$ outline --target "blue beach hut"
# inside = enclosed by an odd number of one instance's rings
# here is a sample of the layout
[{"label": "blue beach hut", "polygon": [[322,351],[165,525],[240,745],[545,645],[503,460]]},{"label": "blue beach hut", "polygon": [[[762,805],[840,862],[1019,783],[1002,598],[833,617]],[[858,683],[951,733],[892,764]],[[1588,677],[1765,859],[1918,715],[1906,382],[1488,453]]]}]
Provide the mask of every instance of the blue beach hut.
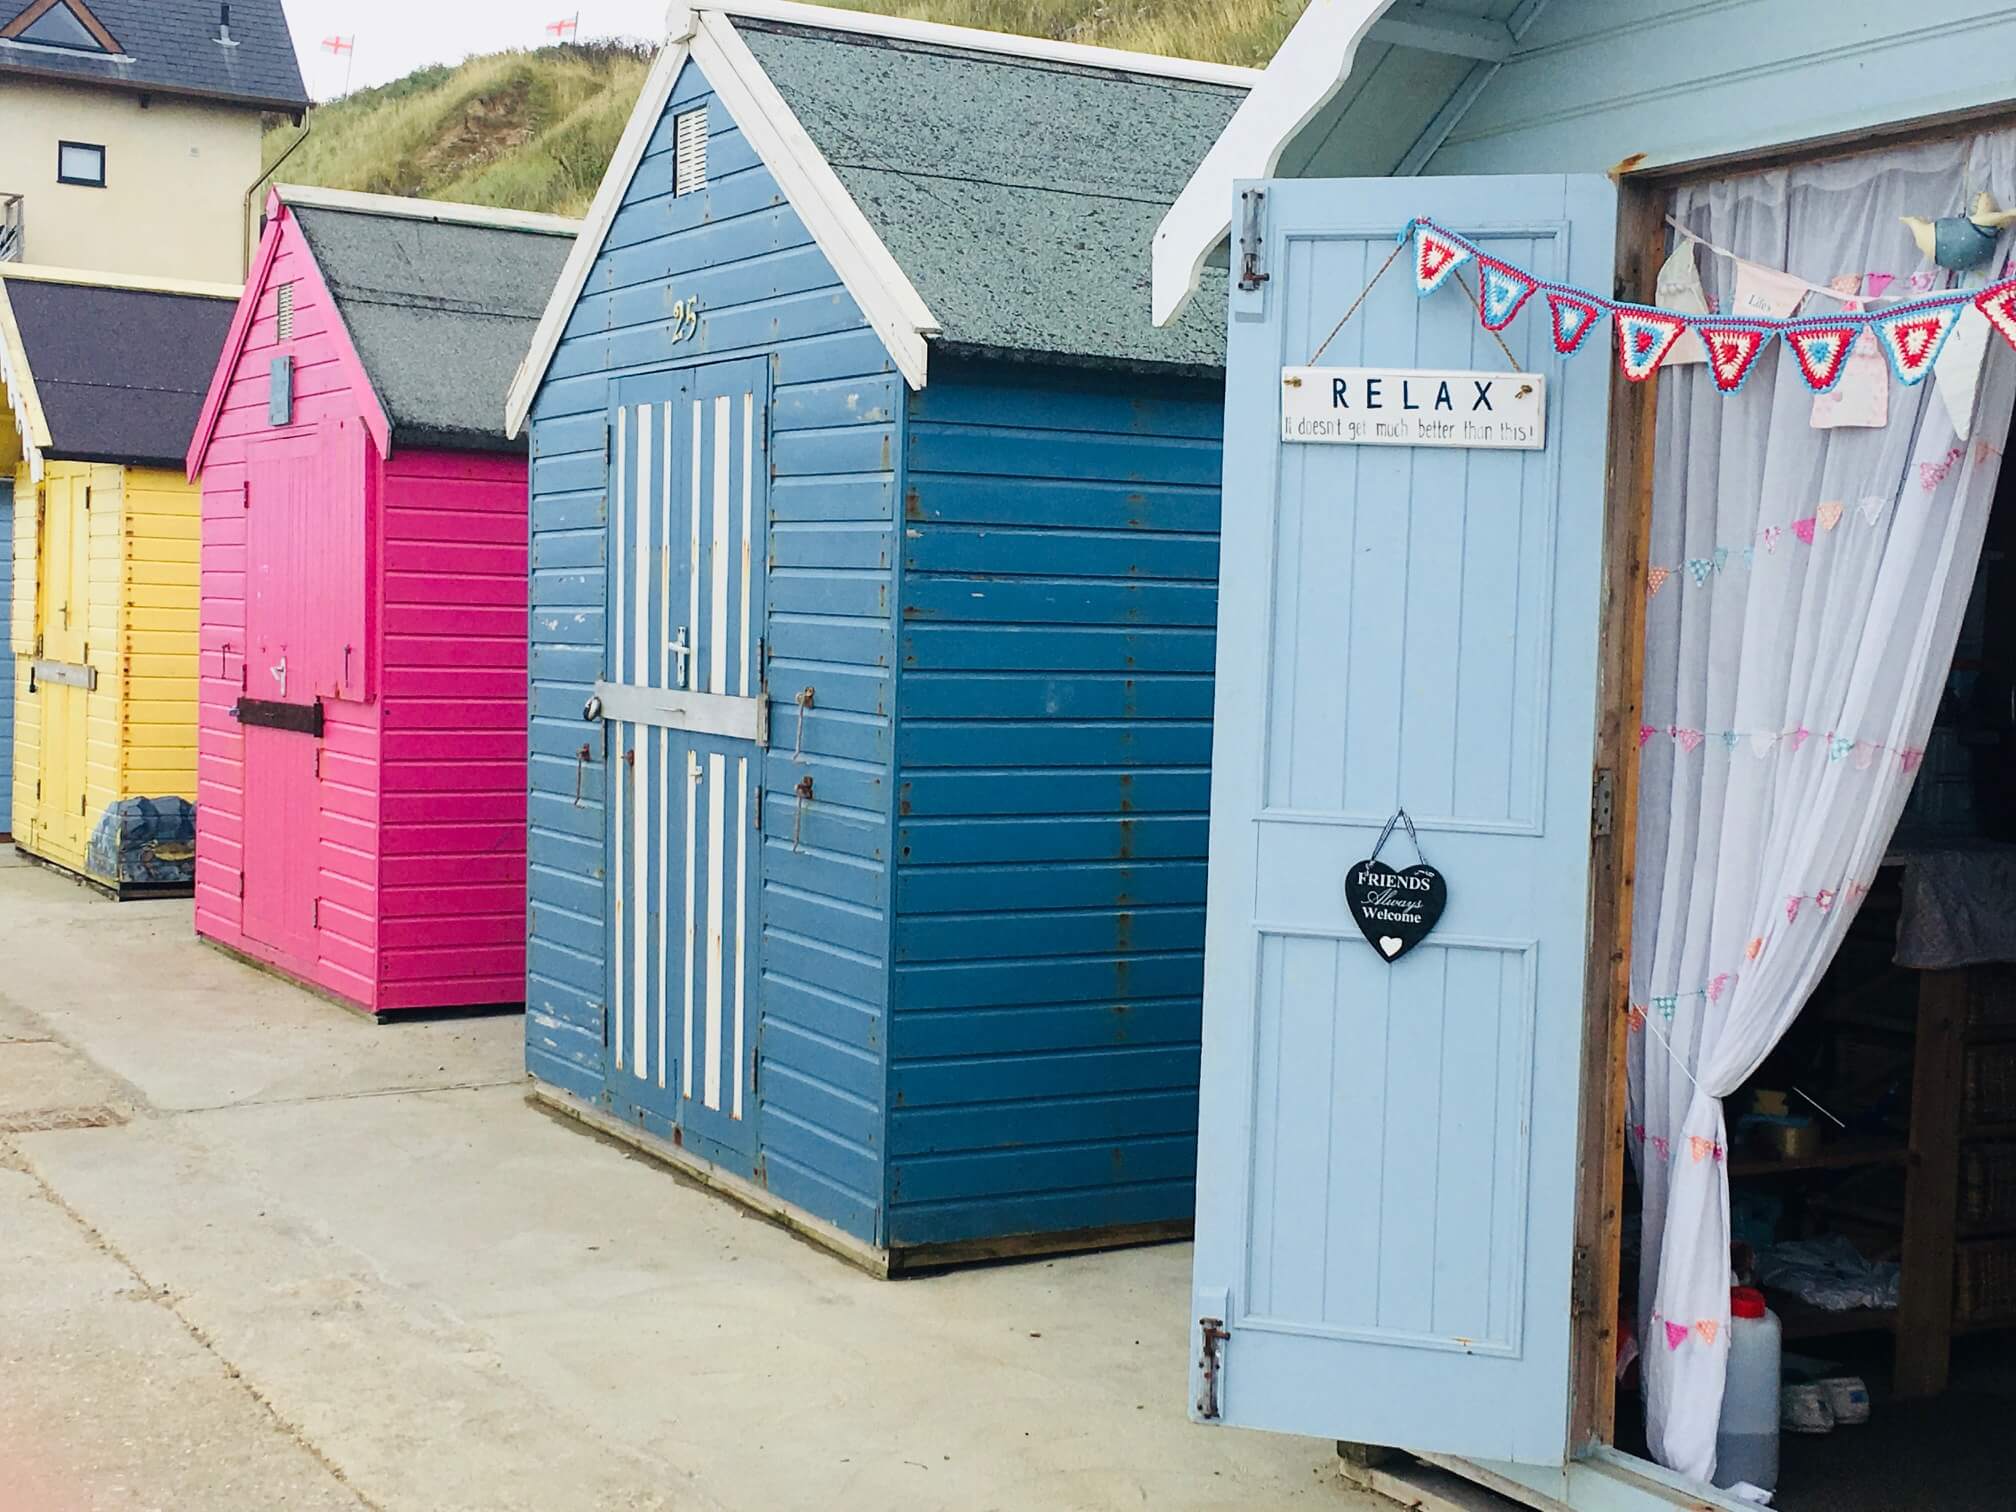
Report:
[{"label": "blue beach hut", "polygon": [[1255,77],[1241,70],[785,3],[680,10],[510,399],[509,427],[532,435],[530,946],[527,1061],[542,1100],[678,1164],[875,1269],[1169,1235],[1191,1224],[1222,411],[1223,324],[1210,303],[1165,329],[1149,319],[1150,234]]}]

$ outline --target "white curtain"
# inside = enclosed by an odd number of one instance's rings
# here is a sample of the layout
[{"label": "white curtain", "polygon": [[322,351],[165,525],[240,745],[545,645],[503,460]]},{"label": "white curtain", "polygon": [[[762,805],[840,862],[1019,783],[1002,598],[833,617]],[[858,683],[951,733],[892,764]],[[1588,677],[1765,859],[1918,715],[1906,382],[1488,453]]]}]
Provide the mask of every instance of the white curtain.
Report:
[{"label": "white curtain", "polygon": [[[1665,369],[1660,380],[1634,929],[1629,1140],[1645,1197],[1639,1315],[1651,1451],[1665,1465],[1703,1479],[1711,1477],[1728,1350],[1730,1221],[1723,1105],[1779,1040],[1823,975],[1883,855],[1933,723],[1972,582],[2016,389],[2016,353],[1990,332],[1968,439],[1960,440],[1936,377],[1910,389],[1888,378],[1888,422],[1879,428],[1814,428],[1814,400],[1783,343],[1775,343],[1740,392],[1722,396],[1701,365]],[[1890,291],[1958,285],[1920,256],[1899,216],[1952,214],[1981,189],[2016,204],[2016,133],[2002,132],[1697,185],[1677,192],[1673,212],[1685,227],[1739,256],[1817,283],[1873,272],[1895,276]],[[1700,269],[1716,309],[1731,310],[1736,265],[1702,249]],[[1809,294],[1801,313],[1835,313],[1840,304]],[[2007,241],[1973,283],[2000,273]]]}]

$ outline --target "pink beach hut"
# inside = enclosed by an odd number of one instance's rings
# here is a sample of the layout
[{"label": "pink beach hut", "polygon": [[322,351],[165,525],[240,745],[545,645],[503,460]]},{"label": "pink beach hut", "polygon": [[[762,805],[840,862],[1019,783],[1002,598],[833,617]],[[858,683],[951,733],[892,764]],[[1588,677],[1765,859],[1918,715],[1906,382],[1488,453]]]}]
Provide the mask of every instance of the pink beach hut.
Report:
[{"label": "pink beach hut", "polygon": [[195,929],[203,939],[371,1014],[520,1003],[524,996],[527,751],[527,458],[502,432],[506,391],[571,246],[576,223],[555,218],[336,191],[281,188],[269,195],[261,243],[187,457],[189,476],[203,479]]}]

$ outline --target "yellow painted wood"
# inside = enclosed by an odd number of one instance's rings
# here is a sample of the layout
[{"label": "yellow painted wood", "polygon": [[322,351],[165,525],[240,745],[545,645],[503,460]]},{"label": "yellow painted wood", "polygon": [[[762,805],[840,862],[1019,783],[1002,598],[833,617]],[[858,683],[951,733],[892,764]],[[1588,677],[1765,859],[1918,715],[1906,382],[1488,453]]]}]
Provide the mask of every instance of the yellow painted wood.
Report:
[{"label": "yellow painted wood", "polygon": [[[14,539],[15,587],[9,616],[14,630],[17,705],[13,779],[17,839],[31,852],[81,872],[86,869],[89,838],[100,818],[122,798],[195,797],[200,488],[169,470],[50,462],[38,493],[24,486],[18,496]],[[37,656],[94,667],[96,689],[45,683],[29,693],[29,665]]]}]

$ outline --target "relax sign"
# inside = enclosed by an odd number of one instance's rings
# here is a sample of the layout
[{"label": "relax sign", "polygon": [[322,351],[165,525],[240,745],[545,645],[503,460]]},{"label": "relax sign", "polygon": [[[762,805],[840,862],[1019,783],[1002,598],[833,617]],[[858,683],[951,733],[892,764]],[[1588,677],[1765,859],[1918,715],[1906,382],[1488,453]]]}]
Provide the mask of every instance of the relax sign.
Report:
[{"label": "relax sign", "polygon": [[1303,367],[1283,369],[1282,439],[1286,442],[1539,450],[1545,445],[1545,379],[1522,373]]}]

